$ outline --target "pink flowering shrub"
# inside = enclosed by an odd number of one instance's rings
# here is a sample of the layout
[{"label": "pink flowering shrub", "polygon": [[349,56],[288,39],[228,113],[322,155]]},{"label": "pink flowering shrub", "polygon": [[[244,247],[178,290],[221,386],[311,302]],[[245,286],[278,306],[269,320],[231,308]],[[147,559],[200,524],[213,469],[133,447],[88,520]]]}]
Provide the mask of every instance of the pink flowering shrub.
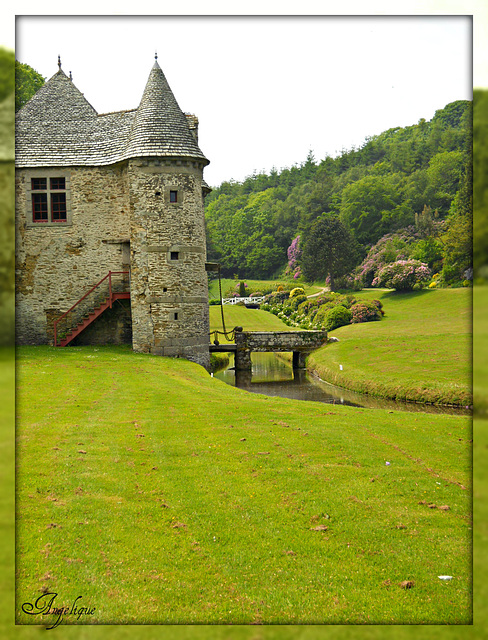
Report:
[{"label": "pink flowering shrub", "polygon": [[374,321],[380,320],[382,316],[381,310],[378,307],[373,301],[364,301],[356,303],[352,306],[350,310],[352,315],[351,323],[358,323]]},{"label": "pink flowering shrub", "polygon": [[416,289],[420,289],[430,281],[431,273],[427,265],[418,260],[410,259],[408,260],[398,260],[390,264],[383,266],[378,272],[372,283],[372,287],[383,287],[392,288],[398,291],[410,291]]},{"label": "pink flowering shrub", "polygon": [[294,269],[301,255],[301,251],[299,248],[300,237],[298,234],[294,239],[291,244],[287,249],[288,263],[290,270]]},{"label": "pink flowering shrub", "polygon": [[293,275],[293,279],[298,279],[301,275],[301,269],[298,263],[302,253],[299,247],[300,235],[297,235],[293,240],[291,244],[287,249],[288,263],[287,267],[285,271],[285,275]]},{"label": "pink flowering shrub", "polygon": [[373,280],[383,266],[399,260],[404,260],[409,259],[414,243],[420,238],[413,227],[407,227],[401,231],[383,236],[375,245],[371,247],[366,257],[356,271],[356,275],[362,280],[364,287],[370,287]]}]

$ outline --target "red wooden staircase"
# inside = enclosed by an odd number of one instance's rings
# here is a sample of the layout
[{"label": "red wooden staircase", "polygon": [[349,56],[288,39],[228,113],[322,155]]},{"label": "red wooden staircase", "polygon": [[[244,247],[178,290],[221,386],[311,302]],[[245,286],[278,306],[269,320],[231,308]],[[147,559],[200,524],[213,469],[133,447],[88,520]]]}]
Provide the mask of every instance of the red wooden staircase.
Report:
[{"label": "red wooden staircase", "polygon": [[114,301],[125,299],[130,299],[129,271],[110,272],[95,285],[66,312],[54,321],[54,346],[66,346],[105,311],[113,306]]}]

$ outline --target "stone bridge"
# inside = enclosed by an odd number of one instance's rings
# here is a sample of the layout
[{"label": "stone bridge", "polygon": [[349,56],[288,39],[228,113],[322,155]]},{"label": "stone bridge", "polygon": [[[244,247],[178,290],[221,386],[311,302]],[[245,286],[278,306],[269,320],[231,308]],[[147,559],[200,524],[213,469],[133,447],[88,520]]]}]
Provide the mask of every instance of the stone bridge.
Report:
[{"label": "stone bridge", "polygon": [[305,330],[301,331],[263,332],[241,331],[235,328],[235,344],[210,346],[210,351],[226,351],[235,353],[235,371],[251,371],[251,352],[293,352],[293,369],[305,369],[305,358],[313,351],[327,342],[327,331],[311,331]]}]

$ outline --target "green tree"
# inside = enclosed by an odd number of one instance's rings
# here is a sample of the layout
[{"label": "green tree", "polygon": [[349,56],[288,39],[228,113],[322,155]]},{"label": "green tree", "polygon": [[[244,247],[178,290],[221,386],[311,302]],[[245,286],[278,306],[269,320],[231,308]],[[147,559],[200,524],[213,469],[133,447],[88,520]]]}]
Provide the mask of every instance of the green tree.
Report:
[{"label": "green tree", "polygon": [[301,262],[302,273],[307,281],[311,282],[330,278],[330,288],[333,292],[335,279],[343,276],[350,272],[355,265],[357,257],[357,251],[353,237],[347,228],[336,215],[324,215],[317,219],[312,225],[304,238]]},{"label": "green tree", "polygon": [[45,82],[45,78],[31,67],[29,65],[15,61],[15,89],[16,93],[15,108],[16,111],[23,107],[42,86]]},{"label": "green tree", "polygon": [[[472,148],[472,127],[468,126],[468,134],[465,138],[463,151],[464,163],[459,183],[459,189],[452,200],[447,221],[447,231],[442,239],[444,244],[443,261],[443,279],[449,283],[455,283],[466,280],[468,273],[472,272],[473,260],[472,256],[473,240],[473,179]],[[469,124],[471,122],[467,116],[471,116],[472,111],[468,110],[463,117]]]},{"label": "green tree", "polygon": [[470,268],[472,264],[472,221],[471,217],[461,216],[454,216],[449,220],[448,231],[442,236],[443,246],[443,278],[446,283],[451,284],[458,284],[466,279],[466,273]]},{"label": "green tree", "polygon": [[342,193],[340,212],[340,217],[342,221],[353,233],[357,241],[364,245],[371,245],[388,232],[404,227],[413,222],[414,213],[408,202],[403,200],[400,177],[395,175],[379,176],[373,176],[369,175],[346,186]]},{"label": "green tree", "polygon": [[453,199],[458,189],[466,160],[465,155],[461,150],[454,151],[442,152],[437,154],[430,160],[427,172],[428,185],[426,189],[425,196],[427,203],[432,207],[438,209],[441,217],[445,217],[448,212]]}]

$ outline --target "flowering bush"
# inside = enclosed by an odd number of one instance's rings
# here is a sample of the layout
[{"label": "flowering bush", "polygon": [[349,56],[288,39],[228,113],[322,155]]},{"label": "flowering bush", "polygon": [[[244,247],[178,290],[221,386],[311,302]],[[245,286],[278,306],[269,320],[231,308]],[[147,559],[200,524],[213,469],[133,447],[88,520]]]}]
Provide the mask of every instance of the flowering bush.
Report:
[{"label": "flowering bush", "polygon": [[305,295],[296,296],[288,300],[278,300],[280,294],[275,293],[271,296],[267,296],[267,301],[261,304],[261,309],[272,313],[281,319],[286,325],[306,330],[323,329],[329,331],[352,322],[365,322],[373,320],[379,320],[383,314],[382,303],[378,300],[369,301],[365,303],[358,302],[355,296],[351,294],[327,293],[312,299],[307,299]]},{"label": "flowering bush", "polygon": [[292,298],[297,297],[295,296],[303,295],[305,294],[305,290],[301,287],[296,287],[290,291],[290,293],[289,297]]},{"label": "flowering bush", "polygon": [[286,291],[282,288],[278,287],[278,291],[267,294],[265,298],[264,302],[271,305],[280,304],[287,300],[289,296],[289,291]]},{"label": "flowering bush", "polygon": [[419,239],[419,234],[415,232],[415,227],[407,227],[401,231],[383,236],[376,244],[371,247],[366,257],[357,269],[356,277],[360,278],[363,283],[364,287],[370,287],[373,280],[383,266],[401,260],[405,260],[409,258],[414,242]]},{"label": "flowering bush", "polygon": [[398,260],[381,268],[372,283],[373,287],[384,287],[396,289],[398,291],[408,291],[416,289],[420,289],[430,280],[431,274],[429,268],[423,263],[417,260],[409,259],[411,260]]},{"label": "flowering bush", "polygon": [[381,311],[375,303],[375,301],[363,301],[355,304],[350,308],[351,314],[351,323],[360,323],[365,322],[376,321],[381,319],[382,315]]},{"label": "flowering bush", "polygon": [[440,282],[439,273],[436,273],[432,275],[432,281],[428,284],[429,288],[435,288],[439,283]]},{"label": "flowering bush", "polygon": [[301,256],[301,250],[299,249],[300,235],[294,238],[291,244],[287,249],[288,263],[285,273],[285,275],[289,275],[293,274],[294,279],[299,278],[301,274],[300,267],[298,261]]},{"label": "flowering bush", "polygon": [[376,299],[372,300],[371,299],[371,303],[375,305],[376,307],[380,312],[381,316],[385,316],[385,312],[383,310],[383,305],[381,301]]}]

